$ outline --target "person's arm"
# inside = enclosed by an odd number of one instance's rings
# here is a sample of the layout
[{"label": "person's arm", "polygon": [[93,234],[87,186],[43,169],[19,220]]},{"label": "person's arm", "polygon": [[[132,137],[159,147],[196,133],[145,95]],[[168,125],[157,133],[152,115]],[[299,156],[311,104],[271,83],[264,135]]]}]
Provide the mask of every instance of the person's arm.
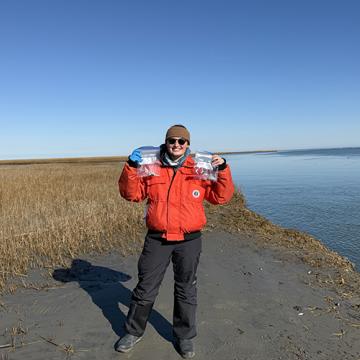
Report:
[{"label": "person's arm", "polygon": [[143,200],[147,197],[146,190],[146,185],[142,178],[137,175],[137,168],[140,161],[141,163],[141,154],[137,149],[133,151],[124,167],[118,182],[120,195],[124,198],[129,201],[139,202]]},{"label": "person's arm", "polygon": [[218,167],[218,176],[216,182],[210,182],[209,186],[207,187],[205,195],[205,199],[212,204],[224,204],[230,201],[233,195],[234,191],[234,185],[232,179],[231,172],[229,167],[226,163],[226,160],[217,155],[213,155],[213,159],[212,164]]}]

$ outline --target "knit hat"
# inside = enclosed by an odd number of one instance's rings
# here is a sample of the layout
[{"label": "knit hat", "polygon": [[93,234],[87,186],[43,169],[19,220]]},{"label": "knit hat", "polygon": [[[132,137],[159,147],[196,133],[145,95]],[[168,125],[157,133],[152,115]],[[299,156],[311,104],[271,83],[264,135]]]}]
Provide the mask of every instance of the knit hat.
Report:
[{"label": "knit hat", "polygon": [[183,138],[188,141],[189,145],[190,143],[190,134],[188,130],[187,130],[185,126],[179,124],[171,126],[166,132],[165,143],[168,138],[176,137],[180,137]]}]

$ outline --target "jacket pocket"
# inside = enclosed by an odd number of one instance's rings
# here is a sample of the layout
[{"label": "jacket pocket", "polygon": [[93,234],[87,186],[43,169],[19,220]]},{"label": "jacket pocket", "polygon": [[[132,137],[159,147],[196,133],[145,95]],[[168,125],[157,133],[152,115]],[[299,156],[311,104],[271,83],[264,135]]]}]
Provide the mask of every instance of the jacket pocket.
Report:
[{"label": "jacket pocket", "polygon": [[165,180],[162,178],[157,176],[153,176],[147,180],[147,195],[150,200],[155,201],[165,201],[167,197],[167,188]]},{"label": "jacket pocket", "polygon": [[183,190],[182,198],[181,203],[181,213],[180,211],[181,226],[182,230],[186,233],[201,230],[206,223],[206,218],[203,206],[203,203],[205,195],[205,189],[201,186],[201,182],[192,180],[187,182],[186,186]]}]

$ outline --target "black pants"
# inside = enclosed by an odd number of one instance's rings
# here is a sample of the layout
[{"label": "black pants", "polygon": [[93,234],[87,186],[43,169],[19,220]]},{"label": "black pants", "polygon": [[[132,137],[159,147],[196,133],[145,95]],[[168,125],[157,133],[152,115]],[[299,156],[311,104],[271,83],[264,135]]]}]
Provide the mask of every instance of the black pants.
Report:
[{"label": "black pants", "polygon": [[138,262],[138,283],[132,294],[132,299],[124,329],[129,333],[136,336],[142,336],[144,331],[160,286],[167,268],[171,259],[173,264],[174,278],[173,333],[176,338],[189,339],[196,336],[196,310],[197,302],[196,273],[201,251],[201,237],[192,240],[176,242],[169,242],[154,238],[147,234],[145,240],[144,247]]}]

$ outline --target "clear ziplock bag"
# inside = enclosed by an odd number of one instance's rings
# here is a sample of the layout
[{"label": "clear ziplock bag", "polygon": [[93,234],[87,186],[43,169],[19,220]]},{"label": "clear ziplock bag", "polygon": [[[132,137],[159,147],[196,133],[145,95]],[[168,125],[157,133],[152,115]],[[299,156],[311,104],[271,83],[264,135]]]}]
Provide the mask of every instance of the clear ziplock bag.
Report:
[{"label": "clear ziplock bag", "polygon": [[144,146],[139,148],[141,154],[142,160],[139,164],[139,166],[137,169],[137,175],[141,177],[150,176],[160,176],[160,167],[161,163],[160,158],[160,147]]},{"label": "clear ziplock bag", "polygon": [[206,180],[217,181],[218,174],[218,170],[217,167],[213,167],[212,164],[212,153],[203,151],[204,152],[196,152],[194,157],[196,178],[203,180]]}]

